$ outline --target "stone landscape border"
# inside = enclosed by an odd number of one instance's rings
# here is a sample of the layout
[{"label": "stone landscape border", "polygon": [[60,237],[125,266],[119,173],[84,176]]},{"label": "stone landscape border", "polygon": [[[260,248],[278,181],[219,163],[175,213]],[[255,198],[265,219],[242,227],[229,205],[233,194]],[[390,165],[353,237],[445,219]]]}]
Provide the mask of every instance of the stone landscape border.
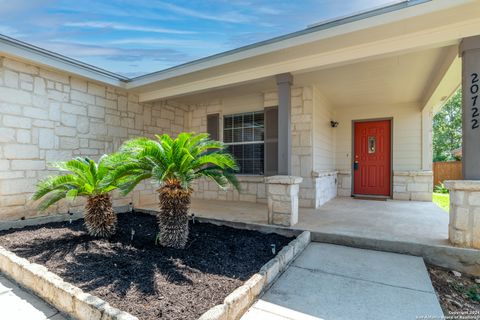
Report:
[{"label": "stone landscape border", "polygon": [[[23,228],[27,226],[33,226],[56,222],[62,222],[71,220],[73,221],[84,218],[83,211],[77,211],[70,214],[66,213],[60,213],[42,216],[25,219],[16,220],[0,221],[0,231],[5,230],[14,229],[18,229]],[[124,213],[129,211],[130,209],[128,205],[123,206],[117,206],[113,208],[116,213]]]},{"label": "stone landscape border", "polygon": [[138,320],[138,318],[132,315],[111,306],[105,301],[95,296],[84,292],[79,288],[65,281],[55,274],[51,272],[45,267],[35,263],[31,263],[26,259],[20,257],[0,246],[0,271],[23,287],[31,291],[49,303],[60,311],[79,320]]},{"label": "stone landscape border", "polygon": [[[95,296],[84,292],[79,288],[65,281],[42,265],[31,263],[26,259],[22,258],[0,246],[0,271],[4,274],[43,299],[62,312],[76,319],[83,320],[139,320],[134,316],[111,306],[105,301]],[[241,286],[236,289],[225,298],[224,303],[213,307],[201,316],[199,320],[231,320],[240,318],[247,309],[264,290],[270,286],[273,282],[311,241],[311,235],[309,231],[302,232],[295,230],[280,227],[259,225],[206,218],[194,218],[200,222],[228,226],[240,229],[254,230],[265,233],[275,233],[287,236],[295,236],[297,237],[281,250],[255,274]],[[60,214],[56,219],[46,219],[43,223],[68,220],[69,216]],[[16,228],[33,224],[23,221],[18,221]],[[135,210],[139,212],[155,214],[154,210]]]},{"label": "stone landscape border", "polygon": [[263,266],[258,273],[255,274],[241,286],[228,295],[224,300],[223,304],[214,306],[201,316],[198,320],[235,320],[241,317],[253,303],[259,295],[267,289],[274,281],[288,266],[306,247],[311,241],[311,235],[309,231],[304,231],[286,246],[272,259]]}]

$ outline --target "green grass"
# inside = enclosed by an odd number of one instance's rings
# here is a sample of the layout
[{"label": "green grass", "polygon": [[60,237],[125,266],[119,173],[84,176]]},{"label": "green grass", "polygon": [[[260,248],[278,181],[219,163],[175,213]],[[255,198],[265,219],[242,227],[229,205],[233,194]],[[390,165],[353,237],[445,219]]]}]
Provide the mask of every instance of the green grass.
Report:
[{"label": "green grass", "polygon": [[449,212],[449,208],[450,200],[449,194],[435,193],[433,193],[433,197],[432,201],[436,204],[441,208],[447,212]]}]

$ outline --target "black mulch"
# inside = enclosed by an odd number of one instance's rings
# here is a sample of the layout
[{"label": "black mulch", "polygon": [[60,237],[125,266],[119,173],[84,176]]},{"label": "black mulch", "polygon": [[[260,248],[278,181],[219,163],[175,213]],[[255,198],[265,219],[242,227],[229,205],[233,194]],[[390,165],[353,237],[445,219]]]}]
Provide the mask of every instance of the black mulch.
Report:
[{"label": "black mulch", "polygon": [[445,316],[454,319],[480,319],[480,279],[471,276],[467,274],[463,274],[459,273],[456,275],[450,270],[439,267],[432,266],[428,266],[429,274],[438,297]]},{"label": "black mulch", "polygon": [[[275,244],[278,251],[292,239],[274,234],[265,234],[254,231],[243,230],[203,223],[190,224],[190,237],[185,250],[177,250],[155,246],[155,239],[157,231],[156,217],[147,214],[137,213],[129,214],[118,214],[119,228],[116,235],[109,240],[97,239],[88,236],[81,220],[48,224],[0,232],[0,245],[33,262],[44,265],[67,281],[123,310],[143,319],[196,319],[211,307],[221,303],[226,296],[243,283],[273,257],[270,245]],[[132,228],[135,232],[131,242]]]}]

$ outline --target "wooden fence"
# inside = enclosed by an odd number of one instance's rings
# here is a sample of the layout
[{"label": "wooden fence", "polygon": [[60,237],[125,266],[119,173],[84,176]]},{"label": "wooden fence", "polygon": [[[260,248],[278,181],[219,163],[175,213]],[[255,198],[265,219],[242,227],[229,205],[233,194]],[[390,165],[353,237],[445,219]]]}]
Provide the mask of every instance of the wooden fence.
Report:
[{"label": "wooden fence", "polygon": [[462,161],[449,161],[447,162],[433,162],[433,178],[434,186],[446,180],[462,180]]}]

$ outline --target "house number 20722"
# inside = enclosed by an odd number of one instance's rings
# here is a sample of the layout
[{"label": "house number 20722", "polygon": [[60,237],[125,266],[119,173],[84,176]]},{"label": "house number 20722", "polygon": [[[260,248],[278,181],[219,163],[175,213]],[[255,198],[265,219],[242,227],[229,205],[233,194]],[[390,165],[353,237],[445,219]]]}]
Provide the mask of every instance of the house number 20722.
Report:
[{"label": "house number 20722", "polygon": [[471,121],[472,125],[471,127],[472,129],[476,129],[480,127],[480,115],[479,108],[477,104],[478,95],[479,91],[479,87],[478,83],[479,81],[479,77],[477,73],[473,73],[471,74],[471,78],[470,93],[473,95],[471,96],[472,102],[472,108],[471,106],[472,117]]}]

